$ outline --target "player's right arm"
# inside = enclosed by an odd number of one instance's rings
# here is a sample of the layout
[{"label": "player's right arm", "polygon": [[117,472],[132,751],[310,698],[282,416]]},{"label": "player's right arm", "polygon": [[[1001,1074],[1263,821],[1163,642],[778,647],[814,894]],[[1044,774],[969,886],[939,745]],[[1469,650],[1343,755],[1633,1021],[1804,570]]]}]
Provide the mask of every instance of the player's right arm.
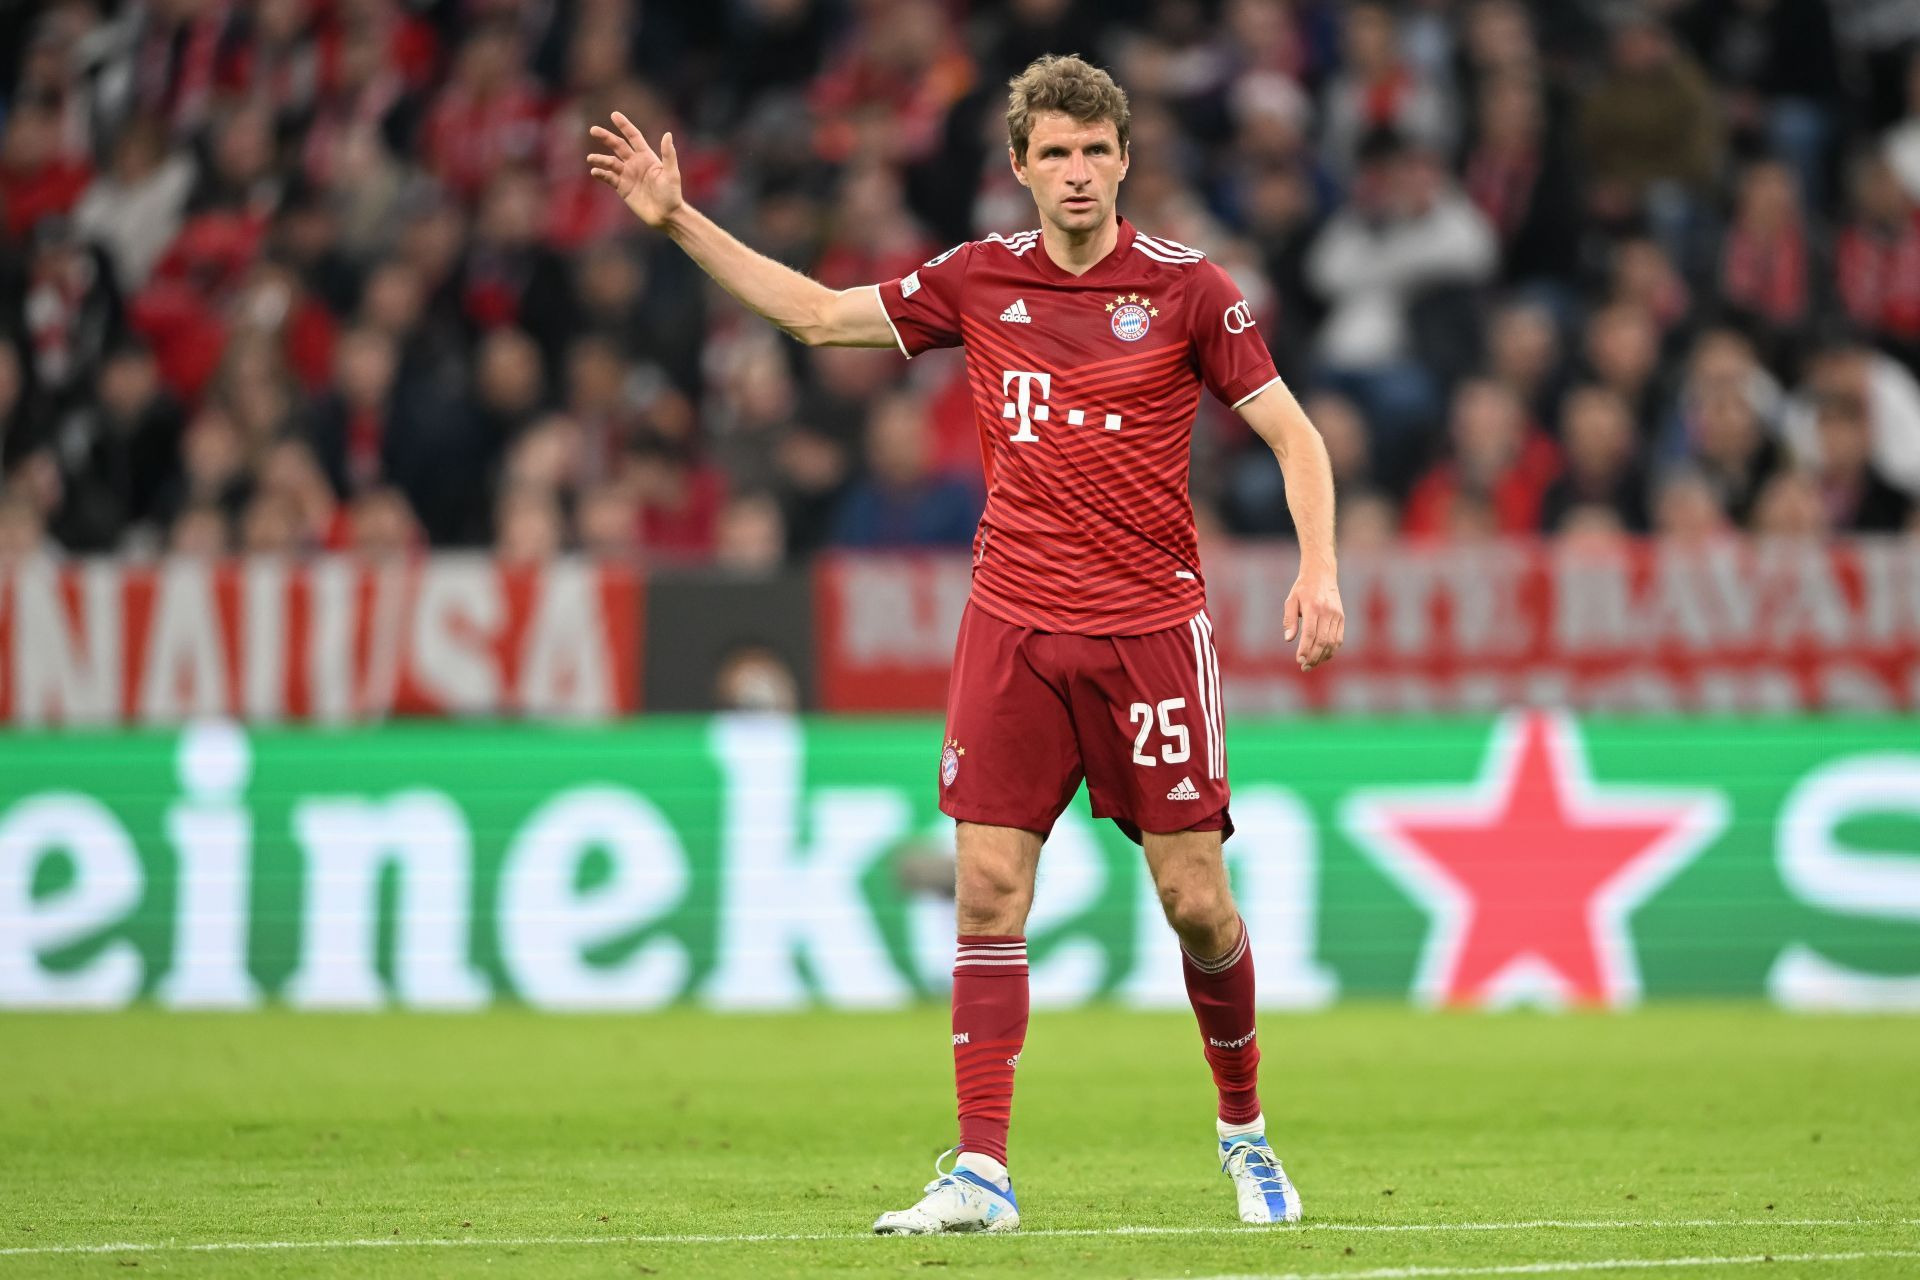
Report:
[{"label": "player's right arm", "polygon": [[613,129],[595,125],[590,133],[609,150],[587,156],[592,175],[613,189],[642,222],[667,234],[717,282],[744,305],[808,346],[884,347],[896,344],[876,288],[867,286],[837,292],[749,248],[685,201],[671,133],[663,134],[658,154],[623,113],[612,114]]}]

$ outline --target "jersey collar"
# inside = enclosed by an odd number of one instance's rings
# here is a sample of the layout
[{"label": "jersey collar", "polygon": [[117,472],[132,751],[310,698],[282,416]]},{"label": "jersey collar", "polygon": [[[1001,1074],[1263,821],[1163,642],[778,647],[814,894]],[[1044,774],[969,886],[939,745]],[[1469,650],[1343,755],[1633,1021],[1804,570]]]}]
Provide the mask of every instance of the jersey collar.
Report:
[{"label": "jersey collar", "polygon": [[1118,233],[1114,248],[1084,273],[1077,275],[1067,272],[1052,260],[1046,249],[1043,238],[1034,255],[1037,269],[1049,280],[1067,284],[1079,284],[1096,283],[1116,273],[1129,260],[1126,256],[1134,241],[1135,231],[1129,220],[1117,213]]}]

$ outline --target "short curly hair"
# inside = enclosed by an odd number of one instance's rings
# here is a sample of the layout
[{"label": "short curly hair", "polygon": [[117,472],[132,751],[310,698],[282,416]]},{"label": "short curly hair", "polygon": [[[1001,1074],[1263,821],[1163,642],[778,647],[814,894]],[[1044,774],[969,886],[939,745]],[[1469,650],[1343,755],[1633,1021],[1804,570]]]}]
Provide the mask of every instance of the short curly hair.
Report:
[{"label": "short curly hair", "polygon": [[1015,156],[1025,161],[1035,112],[1060,111],[1084,125],[1106,119],[1114,124],[1122,152],[1126,151],[1130,136],[1130,111],[1127,95],[1108,73],[1076,55],[1049,55],[1039,58],[1009,82],[1009,102],[1006,119],[1010,146]]}]

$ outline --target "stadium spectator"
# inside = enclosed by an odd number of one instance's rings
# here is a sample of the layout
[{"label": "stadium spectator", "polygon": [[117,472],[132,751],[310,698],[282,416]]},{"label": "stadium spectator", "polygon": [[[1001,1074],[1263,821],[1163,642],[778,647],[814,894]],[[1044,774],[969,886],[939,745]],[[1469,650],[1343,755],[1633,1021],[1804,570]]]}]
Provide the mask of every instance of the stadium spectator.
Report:
[{"label": "stadium spectator", "polygon": [[[216,405],[205,405],[190,421],[183,435],[182,468],[156,500],[156,515],[169,526],[177,525],[188,513],[198,510],[213,510],[220,515],[223,547],[227,521],[240,510],[250,486],[246,442],[230,417]],[[204,534],[189,539],[195,546],[205,545]]]},{"label": "stadium spectator", "polygon": [[230,553],[231,545],[228,513],[219,505],[211,502],[197,502],[183,510],[174,521],[169,531],[166,548],[168,555],[202,559],[218,559]]},{"label": "stadium spectator", "polygon": [[1725,234],[1717,289],[1735,317],[1759,338],[1772,363],[1790,367],[1797,361],[1799,340],[1824,301],[1822,293],[1830,273],[1824,249],[1806,223],[1790,171],[1778,162],[1759,162],[1749,166],[1741,176],[1734,221]]},{"label": "stadium spectator", "polygon": [[593,485],[580,495],[574,510],[574,545],[590,555],[614,558],[629,558],[639,551],[639,510],[632,494],[627,487],[617,483],[608,482]]},{"label": "stadium spectator", "polygon": [[523,69],[518,37],[509,18],[495,15],[471,27],[455,55],[449,81],[421,124],[421,147],[426,167],[459,201],[475,202],[494,174],[510,167],[530,162],[537,157],[542,125],[540,91]]},{"label": "stadium spectator", "polygon": [[1692,451],[1689,459],[1697,474],[1711,487],[1730,521],[1737,526],[1746,526],[1761,488],[1786,462],[1784,451],[1766,430],[1749,398],[1733,387],[1714,385],[1703,390],[1690,422]]},{"label": "stadium spectator", "polygon": [[289,555],[313,549],[303,535],[299,510],[290,499],[270,488],[263,488],[253,493],[242,515],[238,551],[248,555]]},{"label": "stadium spectator", "polygon": [[1359,0],[1345,8],[1342,36],[1343,68],[1331,78],[1324,92],[1324,153],[1329,162],[1344,172],[1361,160],[1364,140],[1377,131],[1391,131],[1421,149],[1446,154],[1454,145],[1457,127],[1455,103],[1442,84],[1406,56],[1393,7],[1375,0]]},{"label": "stadium spectator", "polygon": [[1638,443],[1630,408],[1615,392],[1590,385],[1572,391],[1565,402],[1559,434],[1565,464],[1561,472],[1546,489],[1541,502],[1541,528],[1547,532],[1564,531],[1576,513],[1608,512],[1617,528],[1640,533],[1648,528],[1647,479],[1638,462]]},{"label": "stadium spectator", "polygon": [[1654,436],[1664,404],[1658,330],[1649,311],[1630,303],[1615,303],[1594,311],[1587,323],[1582,347],[1587,377],[1617,394],[1630,408],[1642,440]]},{"label": "stadium spectator", "polygon": [[345,332],[335,348],[335,384],[310,410],[305,426],[306,435],[337,493],[344,497],[388,479],[394,468],[391,459],[401,444],[392,428],[394,382],[397,360],[393,339],[374,330],[363,328]]},{"label": "stadium spectator", "polygon": [[359,494],[349,505],[346,548],[361,556],[376,559],[389,559],[409,555],[423,545],[424,537],[403,493],[391,487],[376,487]]},{"label": "stadium spectator", "polygon": [[714,704],[719,710],[791,715],[800,709],[798,681],[791,666],[779,655],[765,645],[747,644],[733,649],[722,660],[714,679]]},{"label": "stadium spectator", "polygon": [[73,210],[76,229],[106,249],[114,266],[119,287],[130,292],[139,290],[180,228],[195,181],[195,167],[188,154],[167,151],[165,136],[154,121],[131,120],[115,141],[108,169],[94,179]]},{"label": "stadium spectator", "polygon": [[1920,201],[1903,190],[1884,154],[1871,150],[1862,153],[1853,164],[1851,194],[1852,216],[1839,234],[1836,255],[1836,283],[1847,317],[1861,332],[1900,356],[1912,368],[1920,369]]},{"label": "stadium spectator", "polygon": [[1839,396],[1867,406],[1873,464],[1891,482],[1911,496],[1920,498],[1920,379],[1893,358],[1860,343],[1843,341],[1825,348],[1810,361],[1805,387],[1781,418],[1782,434],[1799,459],[1811,466],[1819,457],[1817,407],[1823,399]]},{"label": "stadium spectator", "polygon": [[839,545],[853,547],[966,546],[971,542],[982,505],[981,494],[964,480],[932,474],[927,465],[927,431],[924,406],[913,396],[896,392],[877,401],[869,428],[865,472],[848,490],[840,506],[832,540]]},{"label": "stadium spectator", "polygon": [[10,239],[22,241],[41,220],[70,212],[94,176],[84,153],[76,156],[64,143],[59,112],[50,106],[30,100],[16,105],[0,131],[0,222]]},{"label": "stadium spectator", "polygon": [[1578,189],[1565,140],[1552,134],[1544,91],[1532,72],[1512,71],[1489,77],[1480,89],[1475,139],[1463,166],[1464,188],[1493,229],[1501,247],[1500,277],[1504,282],[1540,284],[1567,280],[1578,268],[1583,228]]},{"label": "stadium spectator", "polygon": [[1685,374],[1670,421],[1662,427],[1662,435],[1655,449],[1656,461],[1669,464],[1686,456],[1694,433],[1692,422],[1709,391],[1725,390],[1744,398],[1770,430],[1784,425],[1785,399],[1780,384],[1761,363],[1753,343],[1743,332],[1727,326],[1705,330],[1696,337],[1686,359]]},{"label": "stadium spectator", "polygon": [[1655,532],[1664,541],[1684,549],[1697,549],[1721,540],[1734,530],[1716,488],[1702,473],[1683,465],[1670,471],[1657,484],[1653,506]]},{"label": "stadium spectator", "polygon": [[1410,315],[1414,304],[1446,286],[1472,286],[1487,280],[1495,267],[1497,246],[1485,218],[1449,181],[1431,154],[1408,148],[1392,134],[1376,133],[1364,145],[1350,203],[1330,219],[1309,251],[1306,275],[1331,308],[1319,337],[1319,354],[1331,380],[1364,406],[1379,437],[1378,457],[1405,457],[1432,415],[1439,392],[1416,352]]},{"label": "stadium spectator", "polygon": [[1693,61],[1675,47],[1668,32],[1650,12],[1631,7],[1616,20],[1607,70],[1579,104],[1578,137],[1586,172],[1586,199],[1590,216],[1607,232],[1631,231],[1644,220],[1683,266],[1691,266],[1706,219],[1706,201],[1723,159],[1722,128],[1711,87]]},{"label": "stadium spectator", "polygon": [[1544,303],[1523,299],[1508,302],[1494,310],[1487,324],[1487,374],[1517,396],[1533,423],[1544,425],[1558,424],[1563,372],[1560,335],[1553,310]]},{"label": "stadium spectator", "polygon": [[643,441],[628,454],[622,477],[632,488],[639,502],[641,544],[651,558],[695,562],[710,558],[715,551],[727,486],[719,472],[696,457],[689,445],[668,439],[655,438]]},{"label": "stadium spectator", "polygon": [[272,496],[285,506],[293,527],[292,542],[299,550],[337,549],[346,542],[345,514],[310,447],[300,438],[288,436],[268,446],[259,468],[259,492]]},{"label": "stadium spectator", "polygon": [[783,437],[774,452],[777,490],[780,496],[789,556],[806,556],[830,543],[835,516],[850,485],[851,462],[844,446],[811,427],[798,426]]},{"label": "stadium spectator", "polygon": [[122,335],[124,320],[122,297],[104,253],[81,240],[67,218],[49,215],[34,225],[26,248],[23,277],[0,314],[0,330],[21,335],[28,362],[28,376],[49,417],[61,416],[82,406],[96,383],[102,361]]},{"label": "stadium spectator", "polygon": [[531,486],[513,486],[502,495],[495,509],[495,552],[504,565],[522,567],[536,565],[557,556],[564,546],[564,526],[558,500],[552,492]]},{"label": "stadium spectator", "polygon": [[937,143],[945,113],[971,88],[975,73],[973,61],[953,31],[941,6],[930,0],[895,0],[868,8],[863,21],[855,24],[842,52],[814,83],[810,97],[818,121],[813,139],[817,154],[831,162],[843,162],[854,156],[877,156],[900,163],[928,158]]},{"label": "stadium spectator", "polygon": [[721,568],[744,573],[766,573],[778,568],[785,555],[786,534],[779,504],[770,494],[752,493],[732,498],[720,514],[716,533],[715,562]]},{"label": "stadium spectator", "polygon": [[1789,468],[1776,473],[1763,485],[1756,500],[1751,519],[1751,532],[1762,538],[1815,539],[1827,537],[1832,531],[1821,488],[1815,478],[1800,470]]},{"label": "stadium spectator", "polygon": [[1818,475],[1810,478],[1829,525],[1837,530],[1862,533],[1891,533],[1905,528],[1915,506],[1912,498],[1889,483],[1872,462],[1871,433],[1866,402],[1856,395],[1833,393],[1820,397],[1816,413],[1819,443]]},{"label": "stadium spectator", "polygon": [[1524,406],[1511,389],[1486,378],[1464,382],[1454,394],[1450,419],[1451,457],[1432,468],[1409,496],[1403,528],[1411,537],[1432,538],[1468,533],[1530,534],[1539,528],[1542,499],[1560,467],[1559,452],[1551,439],[1528,422]]},{"label": "stadium spectator", "polygon": [[1692,316],[1694,298],[1688,284],[1663,246],[1650,237],[1635,236],[1621,240],[1613,250],[1610,302],[1638,307],[1650,318],[1664,341],[1684,335]]},{"label": "stadium spectator", "polygon": [[92,404],[64,419],[61,435],[66,474],[66,497],[61,515],[63,541],[76,551],[112,551],[131,527],[149,525],[156,517],[160,493],[178,482],[183,418],[181,407],[165,390],[150,351],[134,343],[116,348],[103,363]]}]

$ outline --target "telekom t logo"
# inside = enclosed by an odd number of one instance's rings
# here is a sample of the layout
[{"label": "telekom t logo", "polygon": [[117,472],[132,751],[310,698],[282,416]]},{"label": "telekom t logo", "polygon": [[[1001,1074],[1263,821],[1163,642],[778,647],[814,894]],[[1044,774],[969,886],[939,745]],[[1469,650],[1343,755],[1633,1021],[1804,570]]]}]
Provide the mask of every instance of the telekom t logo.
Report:
[{"label": "telekom t logo", "polygon": [[[1018,430],[1008,438],[1013,442],[1037,442],[1040,438],[1033,429],[1033,423],[1049,421],[1050,407],[1051,373],[1024,371],[1003,371],[1003,393],[1011,397],[1003,404],[1002,417],[1009,420],[1018,419]],[[1066,411],[1065,419],[1068,426],[1082,426],[1086,420],[1086,412],[1075,407]],[[1103,426],[1107,431],[1121,430],[1121,414],[1105,413]]]}]

